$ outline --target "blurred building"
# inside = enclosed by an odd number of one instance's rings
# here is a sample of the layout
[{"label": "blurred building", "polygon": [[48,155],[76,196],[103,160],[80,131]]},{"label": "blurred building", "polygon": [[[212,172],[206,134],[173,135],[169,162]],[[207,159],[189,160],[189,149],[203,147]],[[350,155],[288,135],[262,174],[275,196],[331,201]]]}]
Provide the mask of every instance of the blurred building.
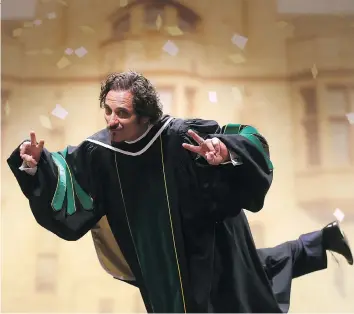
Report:
[{"label": "blurred building", "polygon": [[[35,16],[27,20],[9,19],[1,22],[2,42],[2,199],[2,312],[143,312],[144,308],[137,289],[123,284],[106,274],[97,261],[90,234],[77,242],[64,242],[37,225],[19,188],[5,163],[12,150],[33,130],[46,141],[46,148],[57,151],[69,143],[74,145],[104,126],[98,100],[101,80],[110,72],[130,69],[142,72],[157,86],[166,113],[182,117],[199,117],[217,120],[221,125],[229,122],[253,124],[268,138],[275,167],[274,182],[263,211],[249,216],[258,246],[272,246],[319,228],[334,219],[332,214],[338,206],[345,214],[343,226],[354,244],[354,126],[349,124],[346,114],[354,111],[354,10],[348,1],[323,1],[321,6],[312,1],[256,0],[187,1],[153,0],[43,0],[36,3]],[[348,268],[342,259],[339,268],[329,256],[329,269],[294,281],[291,312],[354,312],[354,303],[350,297],[354,291],[354,268]],[[50,114],[58,103],[69,113],[63,121]]]}]

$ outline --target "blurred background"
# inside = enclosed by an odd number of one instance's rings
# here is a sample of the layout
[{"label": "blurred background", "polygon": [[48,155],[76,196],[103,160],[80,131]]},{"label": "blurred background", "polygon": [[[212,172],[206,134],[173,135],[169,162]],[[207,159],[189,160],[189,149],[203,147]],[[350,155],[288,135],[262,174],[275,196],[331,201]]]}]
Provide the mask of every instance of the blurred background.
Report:
[{"label": "blurred background", "polygon": [[[231,123],[252,124],[268,139],[275,168],[275,178],[264,208],[260,213],[247,215],[258,247],[273,246],[285,241],[298,238],[300,234],[320,229],[335,219],[333,213],[337,207],[344,213],[343,227],[354,246],[354,144],[354,90],[354,0],[348,0],[179,0],[2,0],[1,29],[1,147],[2,151],[1,204],[1,282],[2,312],[90,312],[94,313],[145,312],[138,290],[114,279],[103,270],[97,258],[90,233],[77,242],[65,242],[40,227],[33,218],[28,204],[6,164],[6,159],[21,141],[29,137],[29,130],[35,130],[38,138],[44,138],[49,150],[59,150],[68,144],[75,145],[105,126],[98,100],[101,80],[109,73],[131,69],[141,72],[154,83],[160,94],[165,113],[185,118],[197,117],[217,120],[220,124]],[[338,264],[329,254],[328,269],[294,280],[290,312],[354,312],[354,267],[349,267],[341,257]]]}]

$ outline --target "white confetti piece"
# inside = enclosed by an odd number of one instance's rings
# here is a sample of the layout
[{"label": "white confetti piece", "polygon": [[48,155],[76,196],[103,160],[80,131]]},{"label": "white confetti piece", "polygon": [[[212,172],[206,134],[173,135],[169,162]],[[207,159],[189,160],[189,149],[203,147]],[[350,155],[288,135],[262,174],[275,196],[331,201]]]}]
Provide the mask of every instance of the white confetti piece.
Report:
[{"label": "white confetti piece", "polygon": [[217,93],[214,91],[210,91],[209,94],[209,101],[213,103],[217,103]]},{"label": "white confetti piece", "polygon": [[62,57],[57,63],[57,67],[60,69],[62,69],[70,65],[71,63],[66,57]]},{"label": "white confetti piece", "polygon": [[6,102],[4,110],[5,110],[5,116],[9,116],[10,114],[10,107],[8,102]]},{"label": "white confetti piece", "polygon": [[244,49],[247,43],[248,39],[248,38],[245,37],[238,34],[234,34],[231,40],[233,44],[240,48],[240,49]]},{"label": "white confetti piece", "polygon": [[72,55],[74,51],[72,50],[74,49],[68,48],[64,51],[66,55]]},{"label": "white confetti piece", "polygon": [[354,124],[354,112],[346,114],[346,116],[350,124]]},{"label": "white confetti piece", "polygon": [[341,222],[342,222],[345,216],[343,212],[339,209],[337,208],[333,214],[338,221]]},{"label": "white confetti piece", "polygon": [[158,30],[160,30],[163,22],[161,17],[159,14],[156,20],[156,26]]},{"label": "white confetti piece", "polygon": [[243,92],[244,94],[243,88],[236,87],[232,87],[231,94],[232,92],[232,97],[236,105],[239,106],[242,104],[243,100]]},{"label": "white confetti piece", "polygon": [[316,64],[314,64],[311,69],[311,72],[314,79],[316,79],[316,78],[318,74],[318,70]]},{"label": "white confetti piece", "polygon": [[81,47],[77,49],[76,48],[75,53],[76,55],[81,58],[81,57],[85,56],[88,52],[87,51],[84,47]]},{"label": "white confetti piece", "polygon": [[52,116],[53,115],[59,118],[64,120],[68,114],[68,113],[60,104],[56,104],[56,106],[52,112]]},{"label": "white confetti piece", "polygon": [[120,0],[120,7],[124,7],[127,6],[128,2],[128,0]]},{"label": "white confetti piece", "polygon": [[38,26],[42,24],[42,20],[36,20],[32,23],[37,26]]},{"label": "white confetti piece", "polygon": [[95,32],[95,30],[89,26],[85,25],[78,27],[82,30],[81,31],[87,34],[94,34]]},{"label": "white confetti piece", "polygon": [[47,16],[48,19],[55,19],[57,17],[55,12],[50,12],[52,13],[48,13]]},{"label": "white confetti piece", "polygon": [[20,37],[22,35],[23,31],[23,29],[21,28],[16,28],[18,29],[14,29],[12,33],[13,35],[13,37]]},{"label": "white confetti piece", "polygon": [[178,54],[179,50],[179,49],[172,41],[168,40],[163,47],[163,50],[172,56],[176,56]]},{"label": "white confetti piece", "polygon": [[173,26],[171,27],[167,27],[166,29],[168,33],[172,36],[179,36],[183,35],[183,33],[181,29],[177,26]]},{"label": "white confetti piece", "polygon": [[277,21],[277,26],[280,28],[284,28],[288,26],[288,23],[284,21],[279,21],[278,23]]},{"label": "white confetti piece", "polygon": [[46,116],[42,115],[39,117],[41,125],[45,128],[50,129],[52,129],[52,125],[50,119]]}]

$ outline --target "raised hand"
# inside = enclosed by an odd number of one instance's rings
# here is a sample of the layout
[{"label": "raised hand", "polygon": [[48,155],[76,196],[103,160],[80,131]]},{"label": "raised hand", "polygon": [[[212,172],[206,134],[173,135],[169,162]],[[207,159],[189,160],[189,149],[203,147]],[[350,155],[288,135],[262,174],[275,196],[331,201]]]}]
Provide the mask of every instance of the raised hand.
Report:
[{"label": "raised hand", "polygon": [[21,145],[20,150],[20,157],[21,157],[23,161],[25,161],[28,166],[32,168],[37,166],[38,163],[44,146],[44,142],[45,141],[41,140],[37,144],[35,132],[31,131],[33,132],[30,132],[30,142],[28,141],[25,142]]},{"label": "raised hand", "polygon": [[194,140],[199,145],[194,145],[183,143],[182,146],[186,149],[192,152],[196,153],[205,158],[210,165],[218,165],[227,161],[230,159],[229,152],[225,144],[217,138],[213,137],[215,138],[205,140],[193,131],[189,129],[188,133]]}]

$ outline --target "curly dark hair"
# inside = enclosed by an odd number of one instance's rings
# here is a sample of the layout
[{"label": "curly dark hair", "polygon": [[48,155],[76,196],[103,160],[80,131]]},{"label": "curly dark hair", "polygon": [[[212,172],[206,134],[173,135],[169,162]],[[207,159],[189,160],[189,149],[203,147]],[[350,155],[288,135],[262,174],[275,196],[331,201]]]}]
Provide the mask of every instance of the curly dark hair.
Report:
[{"label": "curly dark hair", "polygon": [[132,95],[132,104],[135,112],[139,119],[143,117],[149,118],[149,122],[152,124],[156,123],[162,116],[162,106],[158,94],[156,90],[149,80],[145,78],[142,74],[131,71],[126,72],[116,73],[110,74],[101,85],[101,89],[99,99],[101,108],[104,107],[106,97],[109,91],[113,90],[116,91],[130,91]]}]

